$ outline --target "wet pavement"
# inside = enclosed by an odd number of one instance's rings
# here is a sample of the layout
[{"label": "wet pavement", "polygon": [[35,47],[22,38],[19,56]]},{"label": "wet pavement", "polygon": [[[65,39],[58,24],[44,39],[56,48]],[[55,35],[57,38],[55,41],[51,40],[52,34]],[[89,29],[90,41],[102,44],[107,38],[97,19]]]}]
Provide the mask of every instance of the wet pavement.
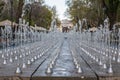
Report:
[{"label": "wet pavement", "polygon": [[76,73],[73,71],[75,71],[75,67],[73,63],[73,59],[70,51],[69,45],[66,39],[63,43],[60,53],[59,57],[58,57],[54,66],[52,76],[73,76],[71,75]]},{"label": "wet pavement", "polygon": [[61,47],[59,47],[60,52],[59,50],[58,54],[59,54],[56,60],[55,61],[55,62],[52,69],[52,73],[50,74],[48,74],[46,73],[47,65],[51,64],[50,63],[51,59],[54,59],[50,57],[52,57],[57,53],[53,52],[49,58],[44,62],[33,76],[48,76],[46,75],[51,76],[63,76],[61,77],[67,76],[65,77],[69,76],[73,76],[71,75],[75,74],[75,66],[74,65],[72,56],[70,50],[69,45],[67,41],[68,40],[64,40],[62,44],[61,42]]}]

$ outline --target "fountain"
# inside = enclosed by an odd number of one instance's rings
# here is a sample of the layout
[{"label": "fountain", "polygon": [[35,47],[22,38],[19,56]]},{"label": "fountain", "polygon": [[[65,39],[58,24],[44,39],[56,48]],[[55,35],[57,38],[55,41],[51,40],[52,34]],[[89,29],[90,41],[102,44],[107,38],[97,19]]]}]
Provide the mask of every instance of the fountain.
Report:
[{"label": "fountain", "polygon": [[15,72],[16,73],[18,74],[22,73],[21,68],[19,67],[19,63]]},{"label": "fountain", "polygon": [[118,37],[119,35],[119,39],[118,42],[119,40],[118,49],[118,57],[117,62],[120,63],[120,29],[119,27]]},{"label": "fountain", "polygon": [[56,31],[57,29],[56,20],[54,18],[51,23],[50,31]]},{"label": "fountain", "polygon": [[51,68],[48,66],[46,73],[48,74],[52,73]]},{"label": "fountain", "polygon": [[80,19],[79,22],[79,26],[80,30],[79,28],[81,34],[82,30],[82,23]]},{"label": "fountain", "polygon": [[110,38],[110,35],[111,33],[108,28],[109,24],[108,23],[108,18],[106,21],[106,26],[105,24],[106,29],[106,33],[107,37],[108,48],[109,60],[109,64],[108,73],[111,73],[109,74],[113,73],[112,64],[112,60],[111,62],[112,56],[112,55],[110,51],[110,45],[111,47],[110,43],[110,39],[111,40],[114,38]]}]

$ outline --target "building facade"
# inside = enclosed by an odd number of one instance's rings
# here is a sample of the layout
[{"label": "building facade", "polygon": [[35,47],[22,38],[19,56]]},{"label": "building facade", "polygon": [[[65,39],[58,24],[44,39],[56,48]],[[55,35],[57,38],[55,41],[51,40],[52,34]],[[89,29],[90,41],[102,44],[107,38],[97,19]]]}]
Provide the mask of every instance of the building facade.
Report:
[{"label": "building facade", "polygon": [[73,27],[72,21],[67,19],[65,19],[61,21],[61,27],[60,25],[61,28],[62,33],[63,32],[67,32],[71,30]]}]

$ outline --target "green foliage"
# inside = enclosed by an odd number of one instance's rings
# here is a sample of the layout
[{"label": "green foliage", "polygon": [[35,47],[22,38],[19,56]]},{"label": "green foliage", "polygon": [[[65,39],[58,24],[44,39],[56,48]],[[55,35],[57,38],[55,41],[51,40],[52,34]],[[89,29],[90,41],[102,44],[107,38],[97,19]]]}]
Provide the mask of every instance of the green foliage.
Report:
[{"label": "green foliage", "polygon": [[0,14],[1,14],[4,7],[4,4],[6,4],[2,1],[0,1]]},{"label": "green foliage", "polygon": [[[33,25],[36,24],[38,26],[43,27],[47,29],[49,29],[52,19],[51,20],[52,16],[52,11],[48,9],[49,8],[45,5],[44,5],[37,3],[32,3],[34,4],[29,5],[31,4],[26,5],[26,12],[25,16],[24,16],[26,20],[30,22],[32,26]],[[31,22],[30,20],[31,17]]]},{"label": "green foliage", "polygon": [[68,12],[70,16],[73,21],[76,22],[79,20],[77,19],[87,18],[87,21],[92,24],[98,25],[102,23],[104,19],[108,16],[113,23],[110,24],[114,24],[114,23],[116,20],[116,18],[118,22],[120,19],[119,20],[120,16],[120,8],[119,3],[120,5],[120,0],[67,0],[66,3],[68,7],[67,12],[68,15]]},{"label": "green foliage", "polygon": [[[3,1],[2,3],[4,3],[4,5],[2,7],[1,12],[0,10],[1,14],[0,19],[1,21],[7,19],[11,20],[12,21],[11,19],[13,19],[14,22],[15,20],[17,10],[18,0],[14,0],[12,6],[11,4],[11,0],[8,0],[7,3]],[[0,3],[1,4],[1,0]]]},{"label": "green foliage", "polygon": [[[49,29],[52,19],[52,10],[49,9],[48,6],[44,5],[43,6],[44,0],[39,0],[39,2],[34,2],[31,4],[29,4],[25,6],[25,15],[22,17],[32,25],[34,26],[35,24],[42,27]],[[14,0],[12,6],[10,0],[8,0],[8,3],[2,2],[1,1],[1,0],[0,1],[0,19],[1,21],[7,19],[12,20],[10,21],[14,21],[18,23],[18,21],[21,16],[24,2],[24,0]]]},{"label": "green foliage", "polygon": [[53,6],[51,10],[52,10],[53,19],[54,18],[58,17],[57,16],[56,6]]},{"label": "green foliage", "polygon": [[56,20],[58,28],[59,26],[60,28],[61,22],[59,18],[58,17]]},{"label": "green foliage", "polygon": [[103,7],[105,7],[106,8],[105,13],[107,17],[108,17],[110,22],[110,26],[109,29],[112,30],[113,29],[113,25],[116,23],[117,19],[118,16],[119,18],[118,14],[119,14],[118,10],[119,11],[120,0],[102,0]]},{"label": "green foliage", "polygon": [[79,19],[87,18],[89,22],[90,21],[95,21],[98,19],[95,17],[99,16],[96,14],[98,13],[98,9],[96,9],[96,6],[98,6],[95,1],[96,0],[69,0],[71,1],[67,0],[66,4],[67,4],[69,8],[68,7],[67,13],[68,11],[69,15],[72,15],[70,16],[72,20],[73,18],[74,23],[78,22],[78,18]]},{"label": "green foliage", "polygon": [[117,22],[120,22],[120,4],[117,12]]}]

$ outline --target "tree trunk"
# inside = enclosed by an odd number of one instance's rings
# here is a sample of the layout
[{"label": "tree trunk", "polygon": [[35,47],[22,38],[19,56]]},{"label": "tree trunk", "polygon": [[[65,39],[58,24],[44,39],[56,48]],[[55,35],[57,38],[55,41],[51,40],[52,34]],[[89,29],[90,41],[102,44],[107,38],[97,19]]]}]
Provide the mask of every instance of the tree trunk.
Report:
[{"label": "tree trunk", "polygon": [[113,30],[113,25],[114,25],[116,21],[117,13],[115,12],[113,13],[108,13],[109,20],[110,24],[109,30]]},{"label": "tree trunk", "polygon": [[1,13],[5,4],[3,1],[0,1],[0,13]]},{"label": "tree trunk", "polygon": [[[112,30],[113,28],[114,23],[115,25],[117,14],[117,12],[119,4],[119,0],[109,0],[109,2],[107,3],[105,3],[105,0],[102,0],[102,4],[103,8],[107,9],[105,10],[105,14],[108,16],[110,24],[109,30]],[[107,6],[107,4],[108,4],[108,5]]]},{"label": "tree trunk", "polygon": [[23,5],[24,5],[24,0],[19,0],[18,9],[17,8],[16,18],[16,22],[19,23],[19,18],[21,17]]}]

